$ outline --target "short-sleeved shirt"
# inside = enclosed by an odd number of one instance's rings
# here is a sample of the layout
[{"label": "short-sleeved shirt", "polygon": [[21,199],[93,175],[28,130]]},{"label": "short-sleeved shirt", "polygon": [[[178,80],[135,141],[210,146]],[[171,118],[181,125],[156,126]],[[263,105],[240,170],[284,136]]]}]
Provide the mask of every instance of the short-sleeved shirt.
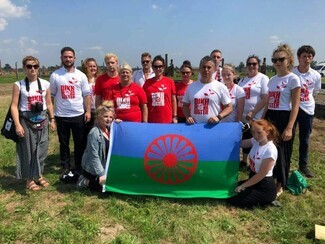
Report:
[{"label": "short-sleeved shirt", "polygon": [[55,71],[54,71],[50,77],[50,82],[51,96],[55,98],[55,104],[54,115],[60,117],[73,117],[82,115],[84,112],[84,106],[83,101],[85,96],[90,96],[91,93],[86,75],[82,72],[75,68],[73,72],[69,72],[63,67],[62,67]]},{"label": "short-sleeved shirt", "polygon": [[252,137],[251,141],[253,145],[250,151],[249,156],[250,169],[254,172],[257,173],[259,172],[262,165],[263,160],[267,158],[271,158],[275,161],[274,162],[273,166],[265,176],[269,177],[273,175],[273,169],[278,156],[278,152],[276,147],[272,141],[268,141],[265,145],[260,146],[258,142],[253,138]]},{"label": "short-sleeved shirt", "polygon": [[189,85],[190,84],[185,84],[182,82],[180,82],[175,85],[176,86],[176,90],[177,106],[177,116],[181,118],[185,118],[185,116],[182,109],[183,105],[183,97]]},{"label": "short-sleeved shirt", "polygon": [[296,66],[293,70],[293,71],[300,79],[301,83],[300,104],[300,108],[305,112],[310,115],[314,115],[315,107],[315,102],[314,98],[321,89],[321,75],[316,71],[310,68],[306,73],[300,73],[297,67]]},{"label": "short-sleeved shirt", "polygon": [[238,99],[243,98],[246,96],[245,91],[239,86],[235,84],[230,88],[232,89],[228,89],[229,91],[229,95],[231,99],[232,107],[233,105],[233,110],[228,116],[221,120],[221,122],[236,122],[237,111],[238,103]]},{"label": "short-sleeved shirt", "polygon": [[215,80],[211,82],[207,83],[203,83],[199,80],[189,85],[187,89],[183,98],[183,103],[190,104],[190,116],[194,119],[196,123],[206,123],[210,117],[219,115],[222,110],[222,105],[226,105],[231,103],[231,101],[227,87],[222,83]]},{"label": "short-sleeved shirt", "polygon": [[122,87],[121,84],[116,84],[110,89],[108,99],[114,101],[114,105],[116,110],[116,117],[124,121],[138,122],[142,122],[142,116],[141,105],[147,103],[147,98],[145,93],[143,89],[135,83],[133,82],[128,86]]},{"label": "short-sleeved shirt", "polygon": [[175,84],[173,80],[167,77],[163,76],[160,80],[156,81],[155,78],[148,79],[145,83],[143,88],[146,94],[148,101],[148,123],[171,123],[173,115],[172,98],[176,93]]},{"label": "short-sleeved shirt", "polygon": [[[146,79],[145,77],[142,69],[134,71],[133,75],[132,76],[132,80],[141,87],[143,87],[144,83],[145,83]],[[153,71],[151,67],[150,70],[147,80],[148,79],[155,77],[155,73]]]},{"label": "short-sleeved shirt", "polygon": [[269,99],[268,105],[268,109],[272,110],[276,110],[291,111],[292,106],[291,101],[291,90],[296,89],[294,88],[300,87],[300,81],[298,76],[291,72],[289,74],[281,77],[277,75],[272,77],[269,82],[268,85],[268,101]]},{"label": "short-sleeved shirt", "polygon": [[[245,98],[245,104],[243,114],[244,117],[255,108],[256,105],[260,102],[262,94],[263,95],[267,95],[268,93],[268,87],[267,87],[269,80],[269,78],[265,75],[261,73],[259,73],[255,76],[250,78],[249,77],[245,77],[245,78],[239,81],[238,85],[244,89],[246,95]],[[254,119],[261,119],[264,111],[264,109],[262,109],[256,113],[254,117]]]},{"label": "short-sleeved shirt", "polygon": [[103,101],[105,100],[109,100],[108,97],[109,90],[110,90],[112,86],[118,84],[120,80],[119,76],[111,77],[106,73],[101,75],[96,79],[95,88],[95,94],[101,96],[101,100]]}]

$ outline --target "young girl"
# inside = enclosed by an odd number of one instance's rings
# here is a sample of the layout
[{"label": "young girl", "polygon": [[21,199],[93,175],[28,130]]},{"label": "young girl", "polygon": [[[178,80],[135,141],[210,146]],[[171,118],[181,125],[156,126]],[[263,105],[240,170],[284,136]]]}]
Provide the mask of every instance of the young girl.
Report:
[{"label": "young girl", "polygon": [[82,164],[83,174],[79,178],[77,184],[77,188],[83,188],[88,187],[93,190],[97,191],[101,191],[102,187],[106,179],[105,173],[105,169],[109,144],[110,126],[115,117],[115,115],[112,103],[105,102],[97,108],[95,114],[96,120],[94,126],[88,134],[87,145],[82,158]]},{"label": "young girl", "polygon": [[274,143],[278,137],[278,133],[275,127],[268,120],[261,119],[252,122],[252,127],[251,131],[253,136],[251,139],[242,140],[241,146],[244,147],[253,147],[252,148],[249,154],[250,172],[248,180],[239,182],[239,183],[235,190],[239,194],[228,201],[233,205],[241,207],[252,207],[258,205],[267,205],[276,199],[276,188],[275,181],[273,177],[273,170],[278,154],[277,149]]}]

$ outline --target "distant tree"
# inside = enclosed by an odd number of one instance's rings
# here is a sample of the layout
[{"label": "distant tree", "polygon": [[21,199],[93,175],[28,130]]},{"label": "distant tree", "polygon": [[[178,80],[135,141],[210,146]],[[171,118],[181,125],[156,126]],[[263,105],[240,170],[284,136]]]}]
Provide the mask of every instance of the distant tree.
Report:
[{"label": "distant tree", "polygon": [[240,64],[235,68],[239,71],[237,72],[241,72],[240,73],[245,71],[245,66],[244,62],[240,62]]},{"label": "distant tree", "polygon": [[310,65],[313,69],[317,64],[317,61],[312,61]]},{"label": "distant tree", "polygon": [[9,72],[12,70],[12,66],[11,68],[10,64],[5,64],[4,68],[3,69],[4,71]]}]

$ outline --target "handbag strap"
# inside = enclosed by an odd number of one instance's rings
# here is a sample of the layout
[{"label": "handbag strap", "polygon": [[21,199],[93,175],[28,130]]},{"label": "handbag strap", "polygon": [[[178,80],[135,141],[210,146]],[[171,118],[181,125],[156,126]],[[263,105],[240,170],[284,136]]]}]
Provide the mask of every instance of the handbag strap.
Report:
[{"label": "handbag strap", "polygon": [[[30,88],[29,81],[27,77],[25,77],[26,91],[29,92]],[[42,88],[41,83],[39,78],[37,78],[38,88],[41,95],[43,91],[42,92]]]}]

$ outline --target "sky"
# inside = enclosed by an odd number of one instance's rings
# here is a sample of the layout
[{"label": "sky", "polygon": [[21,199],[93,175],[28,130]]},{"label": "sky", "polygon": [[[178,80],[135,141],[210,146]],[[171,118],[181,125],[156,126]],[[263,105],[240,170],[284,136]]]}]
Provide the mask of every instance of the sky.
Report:
[{"label": "sky", "polygon": [[248,56],[254,54],[266,59],[269,65],[273,50],[281,43],[287,43],[292,47],[294,54],[299,47],[306,44],[313,46],[316,51],[315,61],[325,61],[325,1],[321,0],[208,0],[201,1],[185,0],[79,0],[0,0],[0,58],[2,65],[9,64],[14,68],[16,61],[20,69],[23,56],[32,55],[38,58],[43,66],[51,66],[60,65],[60,51],[63,46],[70,46],[76,51],[76,65],[89,56],[96,59],[99,65],[103,64],[104,54],[109,53],[114,53],[118,55],[120,64],[127,63],[134,67],[141,67],[140,58],[142,52],[149,52],[152,56],[168,54],[168,64],[172,58],[174,65],[179,67],[185,59],[190,60],[193,66],[197,67],[201,58],[215,49],[221,49],[226,63],[230,63],[236,66],[241,62],[245,62]]}]

